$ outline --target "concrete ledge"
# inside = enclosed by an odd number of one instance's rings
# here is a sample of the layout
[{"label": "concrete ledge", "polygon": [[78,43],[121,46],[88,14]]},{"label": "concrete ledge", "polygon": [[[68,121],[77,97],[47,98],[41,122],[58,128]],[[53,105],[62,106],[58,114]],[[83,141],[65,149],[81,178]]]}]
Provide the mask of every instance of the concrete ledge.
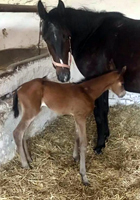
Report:
[{"label": "concrete ledge", "polygon": [[35,78],[41,78],[45,76],[52,79],[53,78],[57,75],[55,75],[55,70],[53,70],[53,69],[50,57],[48,57],[48,54],[44,54],[44,55],[37,56],[30,59],[24,60],[24,61],[13,64],[8,67],[8,72],[5,73],[0,75],[0,97],[1,97],[17,89],[19,86],[28,81]]}]

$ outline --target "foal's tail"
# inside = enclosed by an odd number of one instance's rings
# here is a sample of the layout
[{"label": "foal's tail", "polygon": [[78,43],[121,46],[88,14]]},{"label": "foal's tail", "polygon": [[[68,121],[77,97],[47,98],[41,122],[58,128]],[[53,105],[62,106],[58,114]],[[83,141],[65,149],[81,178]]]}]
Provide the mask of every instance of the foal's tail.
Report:
[{"label": "foal's tail", "polygon": [[19,115],[18,100],[18,95],[16,91],[13,97],[13,108],[12,109],[14,113],[14,117],[17,118]]}]

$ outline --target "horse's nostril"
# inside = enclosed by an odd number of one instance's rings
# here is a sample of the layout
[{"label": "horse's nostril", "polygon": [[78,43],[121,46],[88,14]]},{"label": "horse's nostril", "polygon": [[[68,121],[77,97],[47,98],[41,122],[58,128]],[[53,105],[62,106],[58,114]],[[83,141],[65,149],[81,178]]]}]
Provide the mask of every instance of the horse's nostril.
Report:
[{"label": "horse's nostril", "polygon": [[70,77],[69,73],[68,75],[65,75],[64,78],[64,82],[65,82],[69,81]]},{"label": "horse's nostril", "polygon": [[58,74],[57,75],[58,80],[62,82],[66,82],[69,81],[70,77],[70,73],[69,72],[67,73],[62,73],[62,72]]}]

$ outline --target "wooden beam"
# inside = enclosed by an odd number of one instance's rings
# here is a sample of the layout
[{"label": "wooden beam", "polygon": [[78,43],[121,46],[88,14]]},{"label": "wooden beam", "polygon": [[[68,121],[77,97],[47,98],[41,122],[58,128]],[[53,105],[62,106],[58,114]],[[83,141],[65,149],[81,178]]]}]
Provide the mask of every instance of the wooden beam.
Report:
[{"label": "wooden beam", "polygon": [[36,12],[37,14],[37,6],[35,5],[31,6],[33,5],[20,5],[6,4],[0,4],[0,12]]}]

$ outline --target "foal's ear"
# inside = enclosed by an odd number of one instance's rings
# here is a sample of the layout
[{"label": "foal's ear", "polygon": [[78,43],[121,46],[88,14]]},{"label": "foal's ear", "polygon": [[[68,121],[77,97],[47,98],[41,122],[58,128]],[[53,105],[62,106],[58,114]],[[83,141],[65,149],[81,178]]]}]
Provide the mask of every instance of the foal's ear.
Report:
[{"label": "foal's ear", "polygon": [[41,19],[46,20],[47,19],[48,13],[47,13],[45,8],[41,1],[42,0],[39,0],[38,3],[38,13]]},{"label": "foal's ear", "polygon": [[121,71],[121,75],[125,75],[124,74],[126,71],[127,67],[125,66],[124,66]]},{"label": "foal's ear", "polygon": [[116,67],[112,58],[109,63],[109,68],[111,71],[116,70]]},{"label": "foal's ear", "polygon": [[64,3],[60,0],[58,2],[58,6],[57,7],[59,10],[60,14],[63,14],[65,9],[65,7]]}]

